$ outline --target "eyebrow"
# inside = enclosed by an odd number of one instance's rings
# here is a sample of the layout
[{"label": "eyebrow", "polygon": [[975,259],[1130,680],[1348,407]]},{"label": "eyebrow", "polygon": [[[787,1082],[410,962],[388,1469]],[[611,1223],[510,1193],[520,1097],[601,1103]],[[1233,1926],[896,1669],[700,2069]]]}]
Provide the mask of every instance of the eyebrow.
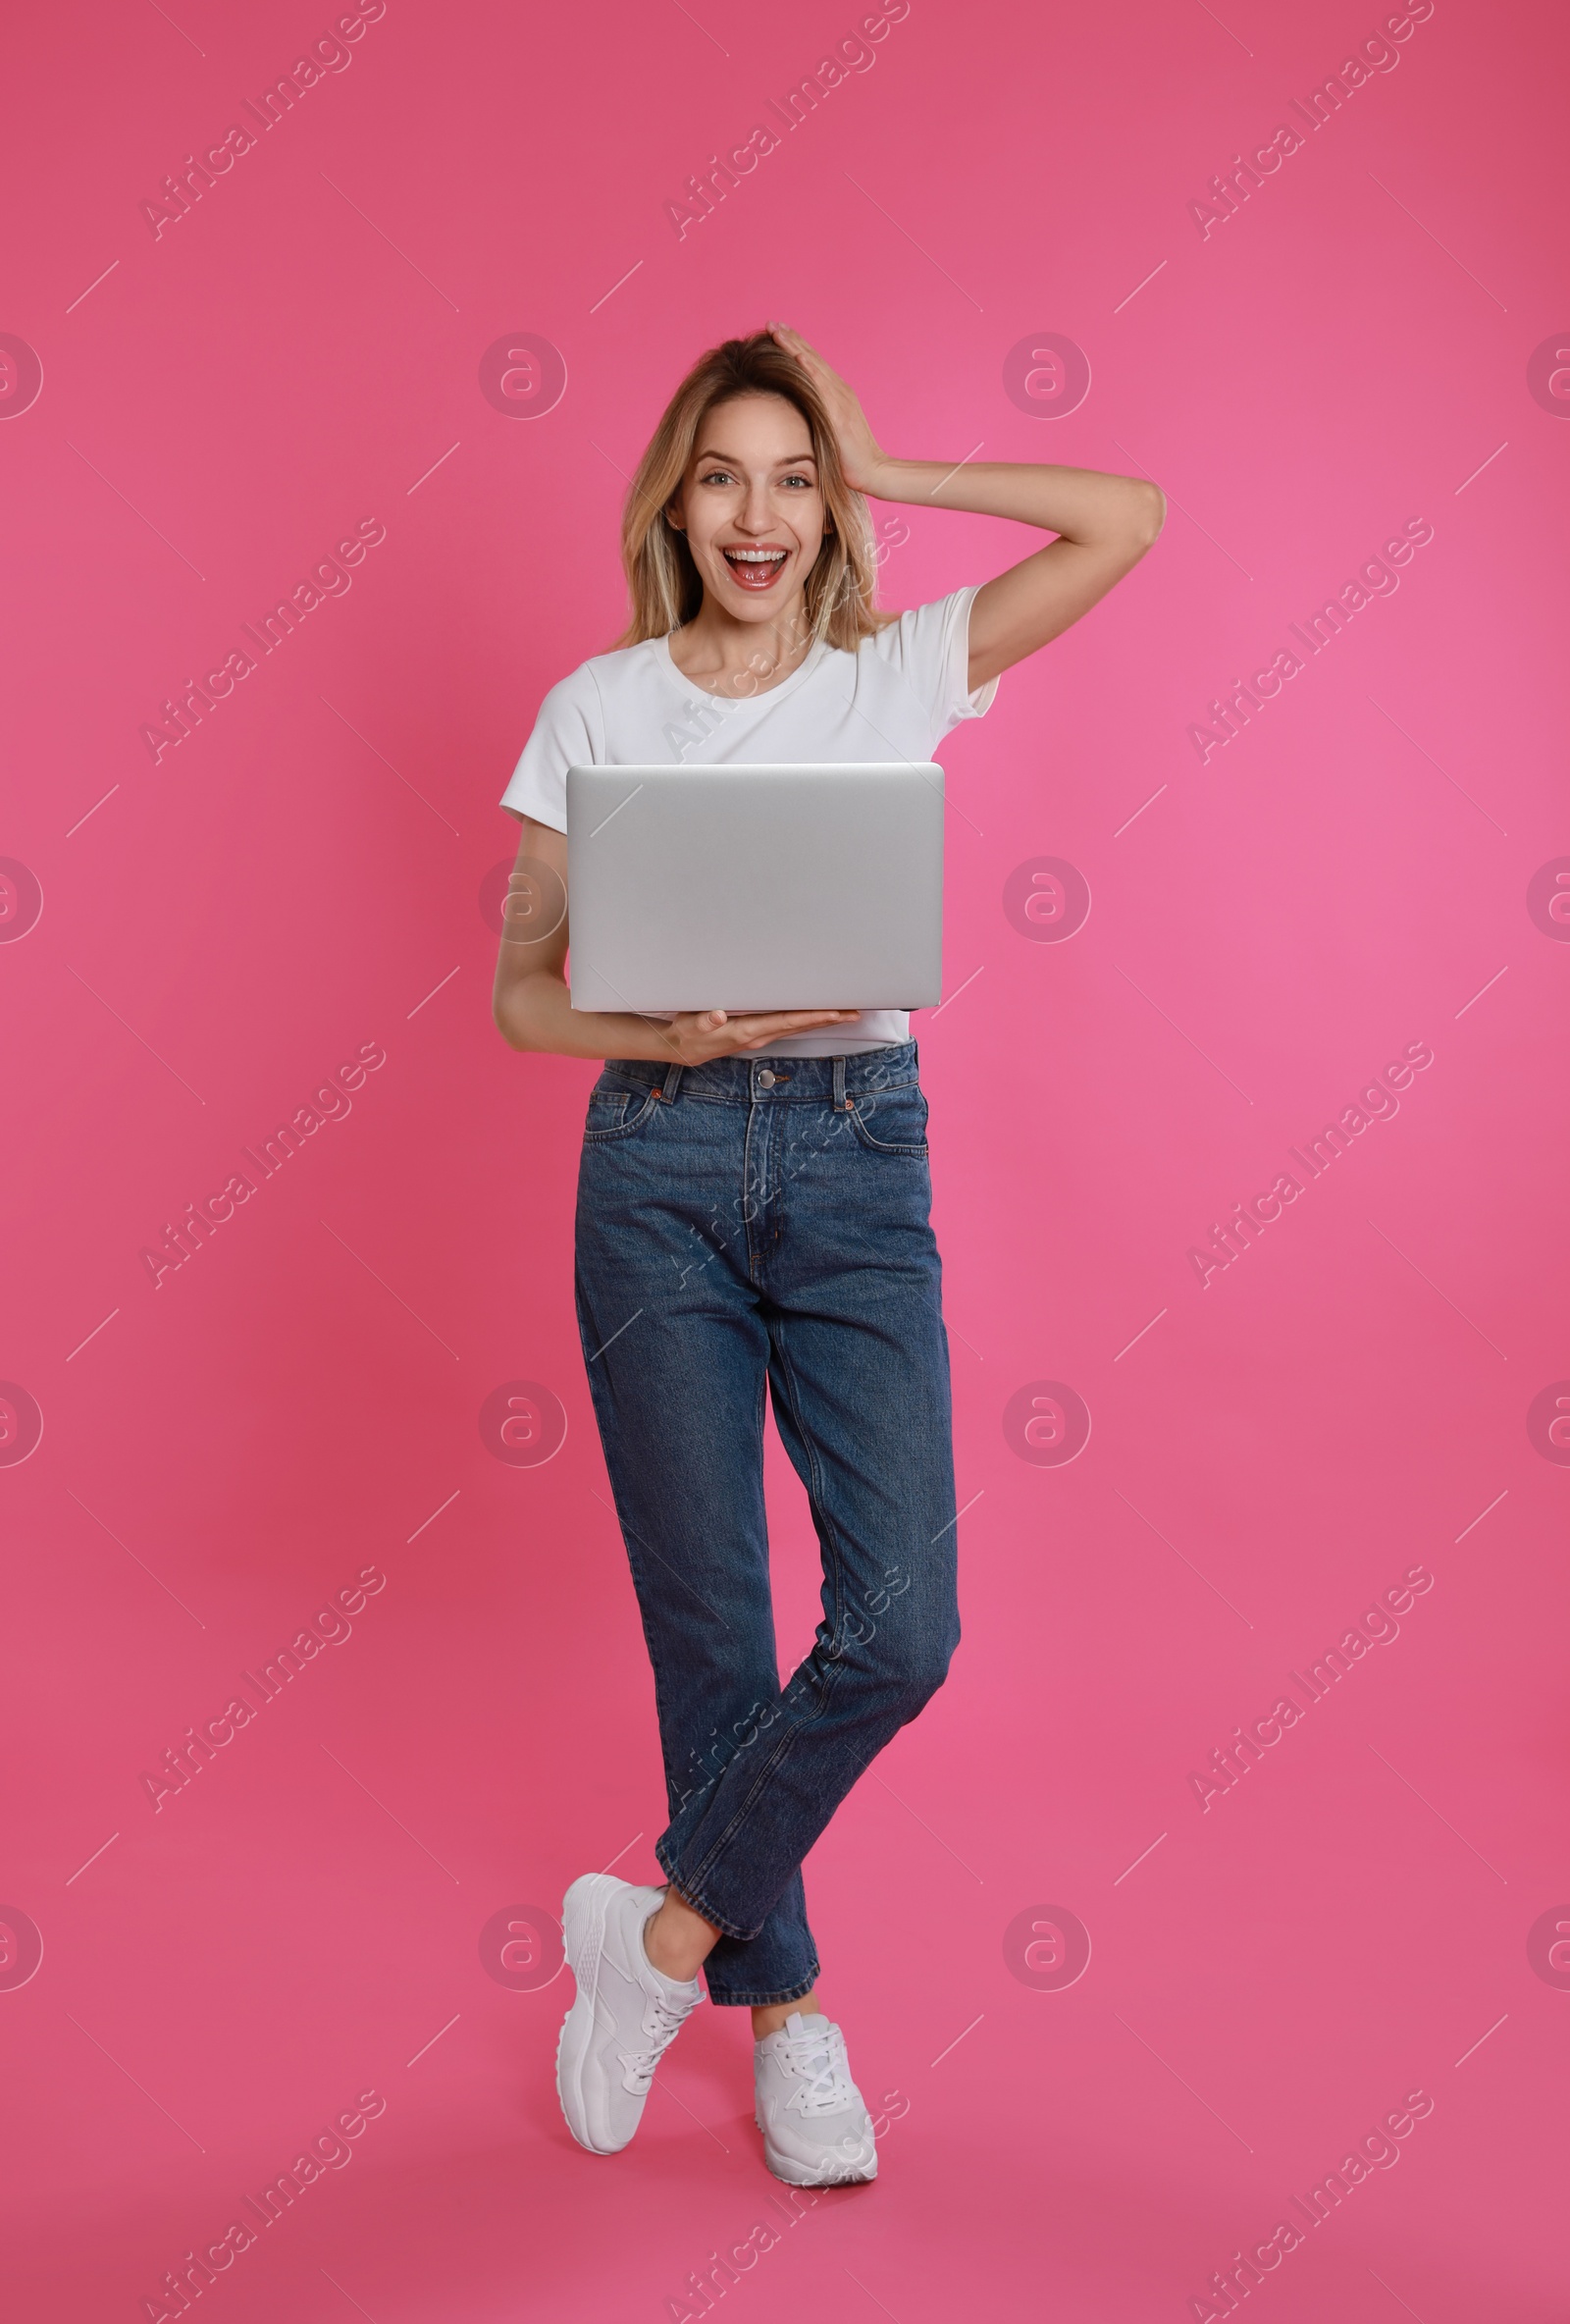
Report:
[{"label": "eyebrow", "polygon": [[[742,465],[735,456],[714,449],[705,449],[694,454],[695,463],[712,459],[722,461],[735,468]],[[792,467],[804,464],[816,465],[815,456],[810,451],[771,463],[775,467]]]}]

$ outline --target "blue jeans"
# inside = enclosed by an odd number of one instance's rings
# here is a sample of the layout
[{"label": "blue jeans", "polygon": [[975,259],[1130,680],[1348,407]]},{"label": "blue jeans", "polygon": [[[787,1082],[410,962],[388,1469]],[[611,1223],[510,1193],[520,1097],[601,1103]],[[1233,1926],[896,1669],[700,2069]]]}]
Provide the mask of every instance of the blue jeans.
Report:
[{"label": "blue jeans", "polygon": [[[801,1862],[867,1764],[941,1684],[959,1637],[949,1372],[916,1047],[910,1041],[842,1058],[735,1055],[698,1067],[610,1060],[590,1096],[578,1190],[575,1288],[587,1370],[653,1665],[670,1821],[654,1851],[675,1889],[722,1933],[705,1965],[711,2000],[759,2006],[800,1999],[819,1970],[805,1908]],[[822,1614],[811,1650],[782,1689],[776,1657],[763,1494],[765,1382],[779,1433],[807,1491],[822,1553]]]}]

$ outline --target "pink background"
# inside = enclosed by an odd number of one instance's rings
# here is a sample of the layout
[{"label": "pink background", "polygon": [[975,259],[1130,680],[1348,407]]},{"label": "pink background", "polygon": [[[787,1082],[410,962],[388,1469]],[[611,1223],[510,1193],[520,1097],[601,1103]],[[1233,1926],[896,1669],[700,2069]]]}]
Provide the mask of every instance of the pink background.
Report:
[{"label": "pink background", "polygon": [[[43,1415],[37,1449],[7,1468],[0,1983],[13,2306],[68,2320],[159,2315],[158,2283],[368,2089],[386,2108],[202,2298],[236,2321],[679,2317],[685,2278],[772,2218],[779,2238],[725,2295],[758,2318],[1042,2316],[1082,2324],[1207,2315],[1202,2290],[1415,2089],[1434,2110],[1252,2294],[1282,2324],[1561,2317],[1560,2136],[1570,1999],[1542,1917],[1562,1917],[1563,1456],[1528,1408],[1564,1378],[1564,924],[1527,910],[1532,874],[1568,852],[1559,571],[1570,380],[1533,353],[1564,329],[1561,16],[1448,0],[1231,217],[1202,236],[1188,206],[1378,28],[1377,4],[1055,11],[922,1],[684,238],[664,206],[855,27],[852,6],[537,11],[393,0],[290,114],[157,238],[140,207],[330,27],[329,8],[174,4],[23,17],[6,36],[13,257],[0,326],[42,358],[41,394],[2,393],[12,728],[1,852],[32,872],[7,888],[4,1374]],[[956,1369],[965,1638],[949,1686],[849,1801],[808,1868],[826,1998],[887,2121],[881,2180],[784,2222],[756,2147],[744,2014],[704,2010],[667,2062],[635,2149],[607,2163],[570,2145],[550,2081],[566,1978],[487,1973],[480,1934],[603,1864],[648,1879],[663,1808],[650,1685],[571,1321],[570,1211],[587,1064],[510,1055],[493,1030],[483,884],[517,843],[496,803],[545,689],[619,628],[618,499],[666,393],[702,346],[775,314],[794,322],[853,380],[889,449],[1133,469],[1169,491],[1166,535],[1134,576],[950,741],[948,1005],[918,1024]],[[1238,1261],[1201,1286],[1187,1252],[1412,1041],[1435,1061]],[[1414,517],[1434,538],[1304,671],[1203,765],[1185,729]],[[365,519],[387,532],[331,599],[155,764],[138,730]],[[140,1254],[365,1043],[386,1053],[340,1115],[155,1288]],[[1190,1776],[1416,1563],[1434,1586],[1247,1774],[1202,1809]],[[155,1811],[141,1777],[369,1564],[387,1583],[258,1717]],[[904,607],[986,577],[1031,545],[1007,523],[903,509],[884,600]],[[1094,901],[1072,942],[1027,941],[1003,911],[1009,874],[1040,855],[1073,864]],[[511,1466],[481,1439],[481,1406],[518,1379],[559,1400],[568,1433],[549,1463]],[[816,1588],[806,1511],[771,1447],[783,1651],[806,1648]],[[1037,1380],[1066,1382],[1093,1421],[1072,1463],[1020,1458],[1004,1407]],[[1050,331],[1088,354],[1090,393],[1066,416],[1009,399],[1005,359]],[[524,332],[561,351],[568,385],[550,411],[485,399],[481,356]],[[1093,1946],[1072,1985],[1032,1985],[1019,1926],[1056,1914]]]}]

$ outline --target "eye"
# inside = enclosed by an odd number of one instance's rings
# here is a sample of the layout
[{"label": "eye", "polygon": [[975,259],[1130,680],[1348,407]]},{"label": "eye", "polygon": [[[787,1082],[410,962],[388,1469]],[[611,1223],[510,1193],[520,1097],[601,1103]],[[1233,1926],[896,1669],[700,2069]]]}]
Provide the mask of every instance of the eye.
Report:
[{"label": "eye", "polygon": [[782,484],[799,486],[807,490],[812,489],[813,480],[798,473],[782,478]]},{"label": "eye", "polygon": [[699,480],[704,484],[708,485],[732,483],[736,480],[731,472],[717,468],[705,473]]}]

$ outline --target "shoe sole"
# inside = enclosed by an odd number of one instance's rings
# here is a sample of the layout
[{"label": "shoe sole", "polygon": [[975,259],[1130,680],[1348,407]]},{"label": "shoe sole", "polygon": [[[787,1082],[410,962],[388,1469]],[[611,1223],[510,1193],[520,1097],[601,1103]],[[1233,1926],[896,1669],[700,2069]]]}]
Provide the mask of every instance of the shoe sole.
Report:
[{"label": "shoe sole", "polygon": [[604,1940],[607,1905],[616,1885],[609,1875],[583,1875],[569,1886],[563,1901],[564,1949],[578,1991],[563,2021],[556,2051],[556,2085],[558,2097],[569,2132],[583,2150],[597,2154],[620,2152],[622,2148],[598,2145],[589,2135],[588,2106],[582,2082],[596,2026],[595,1989]]},{"label": "shoe sole", "polygon": [[771,2174],[783,2183],[799,2187],[824,2187],[874,2182],[879,2168],[875,2150],[868,2165],[860,2168],[838,2167],[832,2171],[811,2166],[783,2153],[770,2143],[766,2131],[755,2112],[755,2125],[763,2136],[765,2163]]}]

